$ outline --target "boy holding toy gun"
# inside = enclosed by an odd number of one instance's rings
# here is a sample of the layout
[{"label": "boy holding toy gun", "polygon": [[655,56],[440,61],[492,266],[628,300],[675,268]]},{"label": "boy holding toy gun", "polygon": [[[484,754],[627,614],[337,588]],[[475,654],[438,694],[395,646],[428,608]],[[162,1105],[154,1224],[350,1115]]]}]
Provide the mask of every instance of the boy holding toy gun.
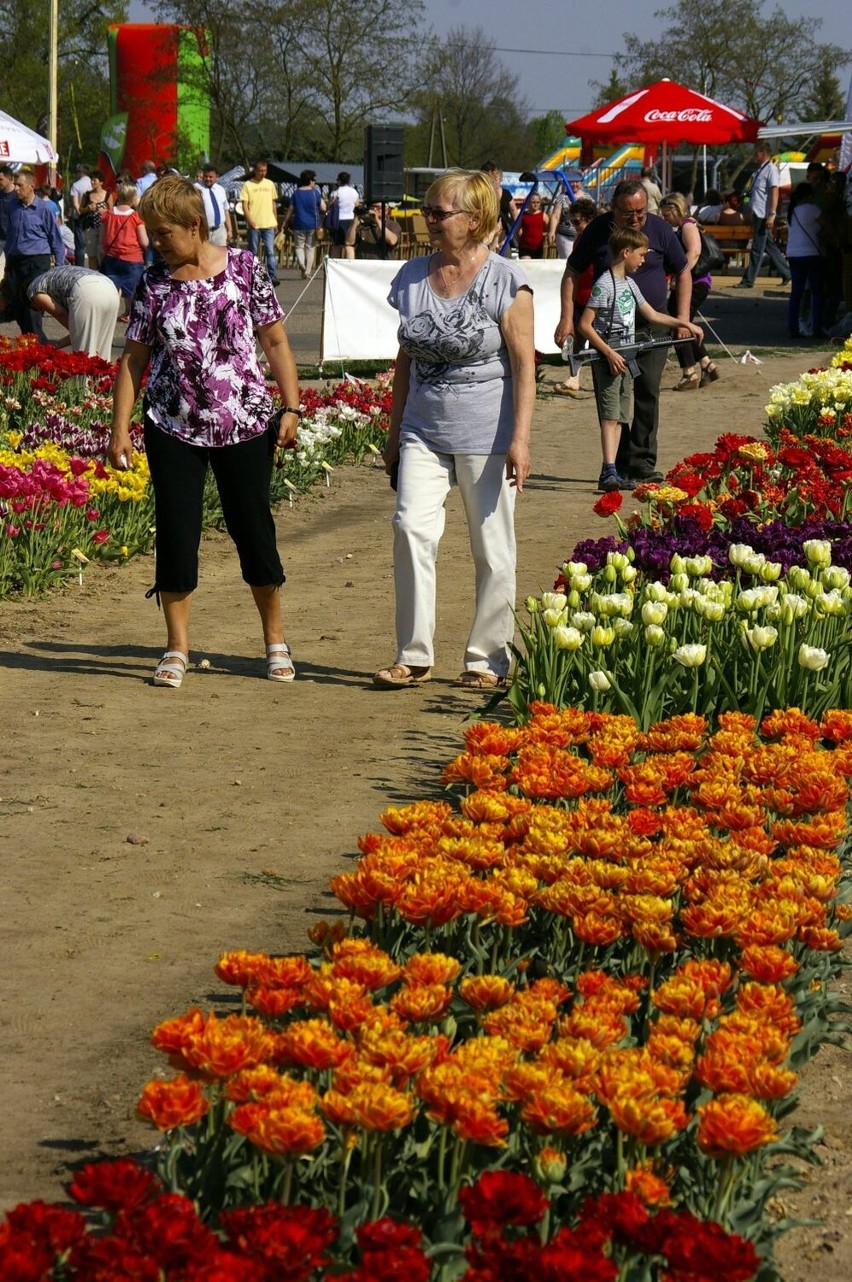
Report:
[{"label": "boy holding toy gun", "polygon": [[[609,239],[612,266],[595,281],[589,301],[579,322],[579,331],[600,355],[591,359],[595,395],[600,424],[603,463],[598,485],[598,491],[633,490],[634,482],[618,474],[615,461],[621,434],[621,423],[632,421],[632,375],[629,368],[633,354],[618,350],[634,343],[635,319],[637,311],[644,321],[672,329],[687,328],[692,336],[701,340],[704,334],[698,326],[657,311],[646,302],[631,275],[641,267],[648,251],[649,241],[645,233],[631,227],[615,228]],[[668,344],[678,340],[657,340],[653,345]]]}]

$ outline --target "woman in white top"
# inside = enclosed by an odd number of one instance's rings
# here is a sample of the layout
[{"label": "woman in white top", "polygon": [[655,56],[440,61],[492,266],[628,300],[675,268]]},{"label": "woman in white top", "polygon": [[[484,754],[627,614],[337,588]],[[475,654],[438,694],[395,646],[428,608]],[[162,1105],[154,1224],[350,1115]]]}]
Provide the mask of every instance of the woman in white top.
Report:
[{"label": "woman in white top", "polygon": [[810,288],[811,306],[811,335],[821,335],[825,283],[824,278],[825,260],[822,254],[819,240],[821,211],[816,202],[811,184],[802,181],[793,191],[788,210],[788,239],[786,252],[792,279],[788,311],[788,325],[791,338],[800,338],[800,312],[806,288]]},{"label": "woman in white top", "polygon": [[332,242],[331,257],[355,259],[355,240],[356,230],[355,209],[362,199],[355,187],[351,185],[351,174],[343,170],[338,176],[338,186],[330,199],[331,233]]},{"label": "woman in white top", "polygon": [[445,520],[444,502],[453,485],[460,491],[468,526],[475,591],[475,609],[457,686],[479,692],[502,684],[508,673],[514,624],[515,564],[514,502],[530,473],[529,437],[535,394],[532,291],[519,264],[487,251],[499,216],[498,196],[489,174],[449,169],[430,186],[421,210],[427,222],[433,254],[405,261],[392,282],[388,301],[400,316],[390,424],[383,456],[398,498],[393,519],[397,649],[394,661],[374,674],[374,684],[388,689],[419,684],[431,678],[436,620],[436,560]]}]

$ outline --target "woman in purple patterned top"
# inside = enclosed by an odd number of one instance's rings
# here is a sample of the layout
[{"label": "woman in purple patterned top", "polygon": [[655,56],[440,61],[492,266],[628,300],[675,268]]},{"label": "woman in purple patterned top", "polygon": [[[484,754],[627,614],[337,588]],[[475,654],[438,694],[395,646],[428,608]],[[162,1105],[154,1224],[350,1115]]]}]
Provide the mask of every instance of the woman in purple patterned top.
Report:
[{"label": "woman in purple patterned top", "polygon": [[[280,591],[284,578],[268,496],[275,447],[293,446],[300,414],[297,369],[282,323],[282,313],[266,271],[252,254],[210,244],[201,196],[189,181],[171,175],[150,186],[138,207],[150,239],[164,261],[145,271],[134,298],[125,349],[116,380],[108,458],[114,467],[129,468],[132,458],[130,422],[146,369],[149,373],[143,400],[145,445],[156,502],[156,591],[162,602],[168,635],[166,652],[155,670],[154,685],[180,687],[188,664],[191,597],[197,584],[204,484],[208,465],[214,474],[228,531],[237,547],[244,580],[248,583],[261,618],[270,680],[291,681],[295,673],[283,626]],[[256,335],[286,405],[276,416],[256,353]]]}]

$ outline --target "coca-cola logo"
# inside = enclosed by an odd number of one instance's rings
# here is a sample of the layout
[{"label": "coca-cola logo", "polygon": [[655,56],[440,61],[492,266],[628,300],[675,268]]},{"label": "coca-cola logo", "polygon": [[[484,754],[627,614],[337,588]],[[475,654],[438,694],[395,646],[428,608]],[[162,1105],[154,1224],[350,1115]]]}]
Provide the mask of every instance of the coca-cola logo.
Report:
[{"label": "coca-cola logo", "polygon": [[651,123],[659,121],[668,122],[694,122],[707,123],[712,122],[713,116],[712,111],[706,109],[692,108],[688,108],[678,111],[662,111],[658,109],[653,109],[644,116],[645,121]]}]

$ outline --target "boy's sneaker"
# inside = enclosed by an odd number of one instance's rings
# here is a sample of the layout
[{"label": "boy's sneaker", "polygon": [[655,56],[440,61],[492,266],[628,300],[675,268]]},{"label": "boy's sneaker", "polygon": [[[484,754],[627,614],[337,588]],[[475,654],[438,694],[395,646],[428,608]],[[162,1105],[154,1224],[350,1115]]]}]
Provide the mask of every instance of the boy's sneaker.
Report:
[{"label": "boy's sneaker", "polygon": [[605,465],[602,469],[598,482],[597,491],[605,493],[619,490],[632,491],[635,487],[634,482],[628,478],[620,476],[613,465]]}]

